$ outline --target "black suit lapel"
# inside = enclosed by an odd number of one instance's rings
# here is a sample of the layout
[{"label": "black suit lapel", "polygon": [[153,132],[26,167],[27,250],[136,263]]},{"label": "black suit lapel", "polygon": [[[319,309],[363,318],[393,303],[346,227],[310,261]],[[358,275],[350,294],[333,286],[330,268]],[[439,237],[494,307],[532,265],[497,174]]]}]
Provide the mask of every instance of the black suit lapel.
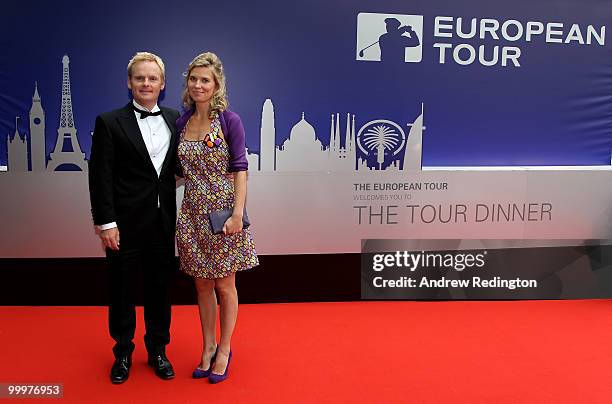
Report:
[{"label": "black suit lapel", "polygon": [[155,168],[152,162],[145,144],[130,102],[123,110],[124,113],[118,117],[119,123],[125,134],[135,147],[139,154],[141,155],[145,162],[155,174],[156,177],[157,175]]},{"label": "black suit lapel", "polygon": [[164,173],[173,157],[174,153],[176,153],[176,144],[177,137],[176,130],[176,126],[173,115],[169,113],[167,109],[162,109],[162,115],[164,119],[166,124],[170,130],[171,136],[168,149],[162,166],[161,173]]}]

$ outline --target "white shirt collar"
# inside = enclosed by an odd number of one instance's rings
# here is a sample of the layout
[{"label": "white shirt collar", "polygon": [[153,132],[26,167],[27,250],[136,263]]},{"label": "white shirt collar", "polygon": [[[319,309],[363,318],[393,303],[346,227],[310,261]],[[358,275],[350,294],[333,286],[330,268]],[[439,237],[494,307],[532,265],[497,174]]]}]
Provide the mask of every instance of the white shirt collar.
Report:
[{"label": "white shirt collar", "polygon": [[132,100],[133,105],[137,108],[143,110],[151,112],[156,112],[160,110],[159,106],[156,103],[155,105],[150,111],[146,108],[137,103],[135,100]]}]

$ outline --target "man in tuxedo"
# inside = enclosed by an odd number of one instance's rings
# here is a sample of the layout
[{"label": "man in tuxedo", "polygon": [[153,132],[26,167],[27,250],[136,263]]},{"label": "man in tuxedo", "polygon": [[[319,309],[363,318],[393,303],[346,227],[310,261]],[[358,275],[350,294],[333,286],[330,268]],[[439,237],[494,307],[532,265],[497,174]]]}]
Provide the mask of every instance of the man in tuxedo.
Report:
[{"label": "man in tuxedo", "polygon": [[174,371],[166,356],[165,347],[170,341],[169,331],[171,314],[169,294],[169,281],[175,266],[174,251],[174,238],[176,218],[175,177],[177,135],[175,122],[179,115],[177,111],[157,105],[158,98],[165,85],[165,68],[162,60],[152,53],[139,52],[128,63],[128,86],[134,99],[122,108],[99,115],[96,119],[89,164],[89,186],[93,218],[106,252],[110,287],[109,324],[110,334],[116,343],[113,348],[115,360],[110,373],[111,381],[116,384],[125,382],[129,375],[136,321],[134,297],[137,279],[141,279],[144,287],[145,344],[148,354],[148,362],[161,379],[173,379]]}]

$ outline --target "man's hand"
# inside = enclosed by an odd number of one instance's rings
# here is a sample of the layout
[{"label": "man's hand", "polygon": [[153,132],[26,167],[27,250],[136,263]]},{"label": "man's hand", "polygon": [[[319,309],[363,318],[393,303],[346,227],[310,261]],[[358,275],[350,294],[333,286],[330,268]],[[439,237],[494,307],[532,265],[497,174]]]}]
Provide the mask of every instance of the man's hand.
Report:
[{"label": "man's hand", "polygon": [[109,248],[113,250],[119,250],[119,239],[120,241],[119,231],[117,227],[109,229],[100,231],[100,237],[105,248]]}]

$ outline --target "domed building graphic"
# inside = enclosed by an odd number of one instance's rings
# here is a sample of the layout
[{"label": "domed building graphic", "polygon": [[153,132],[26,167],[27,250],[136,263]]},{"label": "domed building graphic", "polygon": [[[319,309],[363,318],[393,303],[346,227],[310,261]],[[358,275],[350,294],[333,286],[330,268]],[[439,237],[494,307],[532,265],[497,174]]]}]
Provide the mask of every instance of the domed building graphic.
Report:
[{"label": "domed building graphic", "polygon": [[344,146],[341,145],[340,114],[331,115],[330,146],[325,146],[317,136],[315,128],[308,122],[303,112],[299,121],[293,125],[288,137],[280,146],[276,146],[275,141],[274,108],[271,100],[267,99],[264,103],[262,111],[262,120],[260,138],[261,148],[260,152],[259,171],[265,171],[289,172],[293,171],[306,172],[337,171],[354,171],[356,167],[354,115],[347,114]]},{"label": "domed building graphic", "polygon": [[347,140],[344,147],[340,147],[339,136],[332,122],[331,144],[326,148],[317,137],[315,129],[306,119],[303,112],[301,118],[292,128],[289,136],[275,152],[276,158],[276,171],[299,171],[303,172],[314,171],[348,171],[355,170],[355,152],[352,147],[354,143],[354,134],[351,142],[350,128],[347,134]]},{"label": "domed building graphic", "polygon": [[[328,146],[324,145],[317,135],[315,128],[308,121],[304,112],[302,112],[301,119],[294,124],[287,139],[280,145],[276,146],[276,137],[274,105],[270,99],[266,99],[263,105],[260,132],[260,150],[259,155],[248,153],[249,165],[251,170],[265,172],[343,172],[373,170],[364,158],[358,157],[357,152],[355,115],[347,113],[343,123],[341,113],[331,114],[330,135],[330,141]],[[396,171],[408,169],[420,169],[421,161],[422,121],[423,111],[413,124],[408,124],[411,128],[402,161],[398,159],[386,168],[391,171]]]}]

